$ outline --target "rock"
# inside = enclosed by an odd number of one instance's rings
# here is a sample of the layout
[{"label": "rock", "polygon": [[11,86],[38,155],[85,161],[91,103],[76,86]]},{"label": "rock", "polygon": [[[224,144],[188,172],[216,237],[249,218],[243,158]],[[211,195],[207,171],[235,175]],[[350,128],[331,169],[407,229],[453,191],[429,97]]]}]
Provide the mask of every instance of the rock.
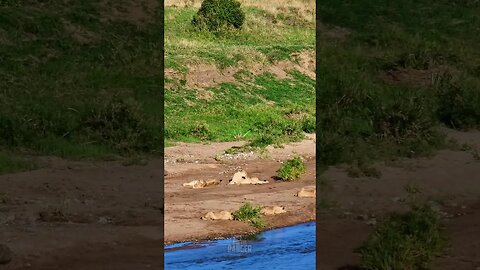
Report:
[{"label": "rock", "polygon": [[11,262],[13,254],[11,250],[5,245],[0,244],[0,265],[3,264],[7,264]]}]

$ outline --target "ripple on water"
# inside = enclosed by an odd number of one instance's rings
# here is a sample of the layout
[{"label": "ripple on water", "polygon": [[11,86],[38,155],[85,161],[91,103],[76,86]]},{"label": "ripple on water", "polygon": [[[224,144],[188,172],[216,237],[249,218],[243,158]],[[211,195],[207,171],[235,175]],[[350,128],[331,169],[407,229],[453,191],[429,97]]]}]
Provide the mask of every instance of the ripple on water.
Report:
[{"label": "ripple on water", "polygon": [[198,270],[207,269],[211,270],[222,269],[303,269],[307,270],[311,269],[315,269],[315,256],[316,252],[315,233],[316,226],[315,221],[303,224],[267,231],[257,235],[245,237],[203,242],[198,243],[190,242],[179,243],[165,246],[165,269],[193,269]]}]

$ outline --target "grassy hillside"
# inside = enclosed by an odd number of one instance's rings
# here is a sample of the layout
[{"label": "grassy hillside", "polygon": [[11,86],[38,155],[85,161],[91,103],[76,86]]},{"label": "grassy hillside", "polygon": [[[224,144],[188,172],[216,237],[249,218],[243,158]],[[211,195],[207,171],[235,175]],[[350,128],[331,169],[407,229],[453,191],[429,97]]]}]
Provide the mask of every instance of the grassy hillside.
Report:
[{"label": "grassy hillside", "polygon": [[[313,9],[308,10],[299,7],[299,0],[282,6],[260,5],[243,0],[242,8],[247,16],[242,30],[231,31],[218,35],[194,29],[190,23],[201,2],[185,3],[190,1],[167,1],[165,12],[165,65],[166,69],[165,108],[165,137],[167,144],[179,141],[228,141],[244,139],[250,140],[253,146],[261,146],[295,140],[302,138],[304,132],[315,132],[315,87],[314,70],[308,70],[307,63],[314,64],[315,26]],[[307,3],[305,7],[313,5],[314,1],[300,1]]]},{"label": "grassy hillside", "polygon": [[111,1],[105,0],[67,1],[53,0],[49,1],[0,1],[0,151],[2,155],[23,153],[55,155],[74,158],[97,157],[106,157],[113,154],[156,153],[161,149],[161,120],[162,110],[160,97],[161,91],[161,47],[162,23],[160,11],[160,1],[153,0],[137,1]]},{"label": "grassy hillside", "polygon": [[412,157],[427,154],[445,145],[445,137],[437,130],[441,124],[458,129],[478,128],[480,124],[480,53],[479,49],[480,3],[476,1],[411,1],[391,2],[372,0],[354,2],[353,1],[319,1],[318,11],[321,27],[317,29],[319,44],[317,51],[319,89],[317,93],[319,106],[318,133],[319,148],[317,153],[322,166],[346,162],[367,162],[371,160],[402,156]]}]

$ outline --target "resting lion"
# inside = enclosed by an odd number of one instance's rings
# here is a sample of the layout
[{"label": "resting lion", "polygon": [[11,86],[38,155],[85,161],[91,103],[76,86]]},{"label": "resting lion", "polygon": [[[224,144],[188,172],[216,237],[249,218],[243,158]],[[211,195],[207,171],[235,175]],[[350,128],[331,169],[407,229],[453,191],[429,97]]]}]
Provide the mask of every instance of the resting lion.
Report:
[{"label": "resting lion", "polygon": [[191,187],[194,189],[201,188],[203,188],[215,185],[219,185],[222,181],[223,180],[208,179],[210,180],[194,180],[190,182],[186,183],[183,184],[184,187],[190,186]]},{"label": "resting lion", "polygon": [[263,207],[261,210],[261,214],[266,215],[275,215],[283,213],[286,213],[285,207],[276,206],[273,206],[269,207]]},{"label": "resting lion", "polygon": [[203,220],[233,220],[233,217],[231,212],[227,211],[220,211],[218,212],[209,212],[204,216],[200,218]]},{"label": "resting lion", "polygon": [[309,186],[301,189],[296,195],[296,196],[301,197],[316,197],[316,190],[314,186]]},{"label": "resting lion", "polygon": [[243,170],[234,174],[232,178],[229,182],[230,185],[237,184],[235,185],[252,184],[265,184],[269,182],[266,180],[260,180],[256,177],[251,178],[247,176],[247,173]]}]

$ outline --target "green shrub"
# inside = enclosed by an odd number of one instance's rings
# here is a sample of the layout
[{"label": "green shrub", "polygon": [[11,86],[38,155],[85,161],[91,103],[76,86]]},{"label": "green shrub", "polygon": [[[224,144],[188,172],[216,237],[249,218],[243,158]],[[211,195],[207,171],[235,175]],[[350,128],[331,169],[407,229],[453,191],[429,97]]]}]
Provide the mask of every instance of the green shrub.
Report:
[{"label": "green shrub", "polygon": [[204,0],[199,10],[192,20],[192,24],[196,27],[203,29],[206,29],[213,32],[217,32],[226,29],[231,28],[240,29],[243,24],[245,19],[245,15],[239,6],[241,5],[238,1],[234,0]]},{"label": "green shrub", "polygon": [[155,139],[145,121],[146,117],[143,111],[135,100],[131,99],[123,99],[115,97],[101,105],[93,106],[90,111],[85,114],[82,126],[82,130],[81,134],[91,140],[97,140],[111,146],[116,150],[120,152],[126,152],[147,149]]},{"label": "green shrub", "polygon": [[478,90],[480,86],[480,80],[466,77],[464,78],[454,78],[451,74],[446,73],[438,76],[435,82],[435,87],[438,98],[439,107],[438,105],[437,115],[441,122],[451,127],[465,129],[465,128],[480,127],[480,91]]},{"label": "green shrub", "polygon": [[257,228],[262,228],[266,226],[266,224],[262,219],[260,216],[261,207],[256,207],[251,204],[252,203],[246,202],[240,208],[240,209],[233,213],[234,220],[247,221],[251,222],[252,226],[256,227]]},{"label": "green shrub", "polygon": [[283,180],[289,181],[293,181],[298,179],[301,175],[305,173],[306,169],[306,167],[303,161],[300,157],[295,157],[295,158],[285,161],[281,168],[277,171],[278,177]]},{"label": "green shrub", "polygon": [[419,207],[414,207],[411,211],[404,214],[393,214],[386,219],[383,223],[379,224],[373,233],[360,249],[362,260],[362,269],[375,270],[417,269],[428,269],[428,266],[434,257],[440,253],[444,245],[444,239],[441,233],[438,216],[436,212],[426,205]]}]

